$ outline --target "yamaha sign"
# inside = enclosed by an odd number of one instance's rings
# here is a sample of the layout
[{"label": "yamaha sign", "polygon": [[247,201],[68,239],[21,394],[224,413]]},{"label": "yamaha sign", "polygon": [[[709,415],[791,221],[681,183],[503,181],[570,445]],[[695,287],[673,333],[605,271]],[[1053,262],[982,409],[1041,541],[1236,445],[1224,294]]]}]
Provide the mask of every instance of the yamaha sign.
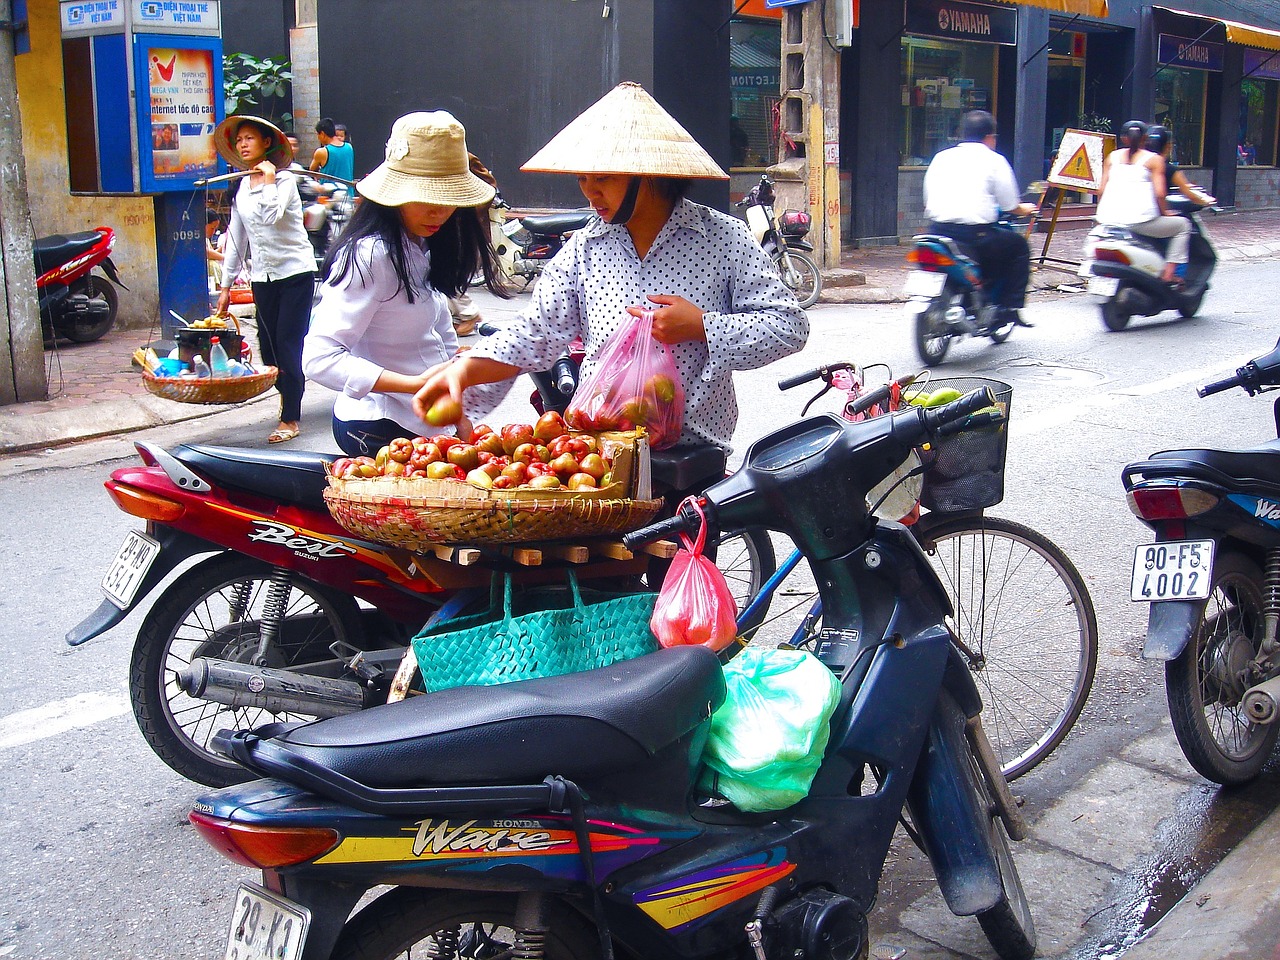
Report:
[{"label": "yamaha sign", "polygon": [[1017,12],[1015,8],[958,0],[907,0],[905,32],[915,35],[946,39],[983,42],[1016,46]]}]

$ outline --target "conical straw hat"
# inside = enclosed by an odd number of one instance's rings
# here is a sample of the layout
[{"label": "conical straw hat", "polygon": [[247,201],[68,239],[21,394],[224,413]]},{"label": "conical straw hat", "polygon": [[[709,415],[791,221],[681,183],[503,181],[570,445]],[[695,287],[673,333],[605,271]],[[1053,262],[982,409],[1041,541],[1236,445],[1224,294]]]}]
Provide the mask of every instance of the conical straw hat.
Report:
[{"label": "conical straw hat", "polygon": [[671,115],[638,83],[624,81],[572,121],[521,167],[522,171],[582,174],[610,174],[728,180],[729,176]]}]

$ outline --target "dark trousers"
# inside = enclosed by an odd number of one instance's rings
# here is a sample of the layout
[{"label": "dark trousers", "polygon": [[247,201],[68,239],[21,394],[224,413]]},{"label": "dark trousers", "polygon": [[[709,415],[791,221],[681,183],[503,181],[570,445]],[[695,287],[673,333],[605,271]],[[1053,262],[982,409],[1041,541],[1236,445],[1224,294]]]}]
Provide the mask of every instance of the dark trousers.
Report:
[{"label": "dark trousers", "polygon": [[278,368],[276,386],[281,398],[280,420],[284,422],[299,422],[305,381],[302,369],[303,341],[308,330],[314,290],[314,278],[311,271],[283,279],[251,284],[257,317],[261,362]]},{"label": "dark trousers", "polygon": [[995,224],[976,225],[941,222],[934,222],[929,225],[930,232],[949,237],[969,249],[977,261],[992,302],[1007,309],[1021,309],[1025,304],[1025,295],[1030,273],[1030,250],[1026,239],[1014,230]]},{"label": "dark trousers", "polygon": [[393,439],[402,437],[411,439],[417,435],[415,431],[405,428],[393,420],[385,418],[377,421],[345,421],[333,416],[333,434],[338,445],[346,455],[353,457],[362,456],[375,457],[382,446],[386,445]]}]

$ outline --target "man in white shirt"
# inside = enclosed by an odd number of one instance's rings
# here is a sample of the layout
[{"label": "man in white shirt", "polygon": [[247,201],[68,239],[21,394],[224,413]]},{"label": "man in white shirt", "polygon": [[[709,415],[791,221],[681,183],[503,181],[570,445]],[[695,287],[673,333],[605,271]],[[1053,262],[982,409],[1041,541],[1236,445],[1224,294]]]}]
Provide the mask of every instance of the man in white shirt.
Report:
[{"label": "man in white shirt", "polygon": [[932,160],[924,178],[924,197],[930,232],[949,237],[971,249],[996,302],[1007,320],[1028,328],[1033,325],[1021,317],[1030,270],[1030,251],[1025,237],[998,224],[1002,212],[1028,216],[1036,206],[1021,202],[1017,181],[1007,160],[995,150],[997,137],[994,117],[987,111],[976,110],[966,113],[962,120],[960,144],[939,152]]}]

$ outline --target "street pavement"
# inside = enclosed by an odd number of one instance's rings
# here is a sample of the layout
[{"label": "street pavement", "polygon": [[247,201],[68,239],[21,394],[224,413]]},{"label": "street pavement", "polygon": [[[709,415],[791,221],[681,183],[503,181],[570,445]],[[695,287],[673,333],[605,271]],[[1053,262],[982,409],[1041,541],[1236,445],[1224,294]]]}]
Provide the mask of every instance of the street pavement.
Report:
[{"label": "street pavement", "polygon": [[[147,339],[144,326],[115,330],[94,344],[66,345],[47,351],[51,399],[0,407],[0,454],[29,453],[94,437],[115,435],[228,411],[261,424],[259,446],[275,421],[277,399],[274,390],[236,408],[182,404],[148,395],[131,360],[132,350]],[[1107,955],[1128,960],[1235,958],[1280,958],[1280,859],[1274,854],[1280,839],[1280,809],[1251,832],[1139,942]],[[834,281],[824,302],[879,303],[898,301],[905,272],[904,246],[851,251],[829,279]],[[1206,216],[1207,226],[1223,261],[1280,258],[1280,209]],[[1079,262],[1085,229],[1059,230],[1048,247],[1048,260],[1034,269],[1029,314],[1034,320],[1036,292],[1083,290],[1070,261]],[[303,441],[289,446],[310,449],[331,449],[328,421],[307,414]],[[480,290],[475,297],[484,316],[495,321],[514,314],[525,298],[503,302]],[[1090,815],[1121,816],[1125,789],[1118,789],[1103,808]],[[1154,741],[1135,742],[1137,761],[1162,766],[1161,759],[1142,755]],[[1079,811],[1062,811],[1058,828],[1070,831]],[[1044,233],[1032,236],[1033,258],[1043,254]],[[321,410],[328,397],[316,396],[307,410]]]}]

